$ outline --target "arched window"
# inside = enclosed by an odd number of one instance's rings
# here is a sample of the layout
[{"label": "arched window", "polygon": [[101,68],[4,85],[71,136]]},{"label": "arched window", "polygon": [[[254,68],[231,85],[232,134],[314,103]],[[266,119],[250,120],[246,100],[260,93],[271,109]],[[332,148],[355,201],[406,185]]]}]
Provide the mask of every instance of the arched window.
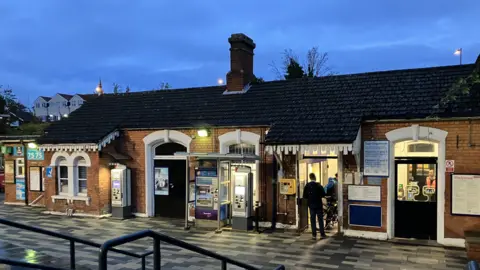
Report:
[{"label": "arched window", "polygon": [[78,195],[82,195],[86,196],[87,194],[87,165],[85,159],[82,157],[80,157],[75,160],[74,166],[74,170],[76,173],[76,178],[75,176],[76,184],[75,182],[78,194]]},{"label": "arched window", "polygon": [[67,159],[63,157],[60,157],[57,162],[57,169],[58,189],[58,193],[61,194],[65,195],[69,193],[69,181],[68,168]]},{"label": "arched window", "polygon": [[435,152],[435,149],[434,144],[428,143],[417,143],[413,144],[409,144],[408,147],[408,152],[413,153],[430,153]]},{"label": "arched window", "polygon": [[231,154],[246,154],[255,155],[255,145],[243,143],[239,143],[241,144],[233,144],[229,146],[229,151],[227,151]]},{"label": "arched window", "polygon": [[165,143],[160,145],[155,148],[155,154],[156,156],[163,155],[173,155],[177,152],[187,152],[187,148],[184,146],[180,144],[176,143]]}]

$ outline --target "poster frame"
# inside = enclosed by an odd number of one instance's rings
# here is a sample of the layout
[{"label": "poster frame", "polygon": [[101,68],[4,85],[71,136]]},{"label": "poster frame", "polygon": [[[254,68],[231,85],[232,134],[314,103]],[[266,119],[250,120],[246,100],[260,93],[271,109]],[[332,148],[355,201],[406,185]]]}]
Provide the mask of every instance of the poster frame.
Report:
[{"label": "poster frame", "polygon": [[[389,156],[391,155],[390,150],[391,152],[390,145],[390,141],[388,140],[365,140],[363,143],[362,159],[364,169],[363,170],[363,176],[378,177],[389,178],[391,173],[390,170],[391,157]],[[387,175],[375,174],[367,174],[365,171],[365,152],[366,144],[370,142],[382,142],[387,144],[387,158],[388,156],[387,165]]]},{"label": "poster frame", "polygon": [[472,214],[454,213],[453,210],[453,179],[454,175],[465,175],[480,176],[480,174],[472,173],[450,173],[450,214],[453,216],[469,216],[476,217],[480,216],[480,212],[479,214]]},{"label": "poster frame", "polygon": [[[30,181],[28,187],[29,187],[29,191],[33,191],[40,192],[44,191],[43,188],[43,182],[44,182],[42,170],[42,166],[33,166],[29,167],[29,175],[28,180]],[[32,186],[31,182],[32,178],[32,176],[31,178],[32,168],[38,168],[39,172],[39,189],[37,190],[31,188]]]}]

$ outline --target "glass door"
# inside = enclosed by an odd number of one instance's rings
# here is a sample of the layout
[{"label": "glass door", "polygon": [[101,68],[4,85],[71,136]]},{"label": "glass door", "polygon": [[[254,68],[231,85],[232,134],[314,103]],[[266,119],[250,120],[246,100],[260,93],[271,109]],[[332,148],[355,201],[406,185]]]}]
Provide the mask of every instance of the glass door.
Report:
[{"label": "glass door", "polygon": [[437,164],[436,159],[400,159],[396,161],[396,190],[395,213],[395,237],[423,239],[435,240],[437,227]]}]

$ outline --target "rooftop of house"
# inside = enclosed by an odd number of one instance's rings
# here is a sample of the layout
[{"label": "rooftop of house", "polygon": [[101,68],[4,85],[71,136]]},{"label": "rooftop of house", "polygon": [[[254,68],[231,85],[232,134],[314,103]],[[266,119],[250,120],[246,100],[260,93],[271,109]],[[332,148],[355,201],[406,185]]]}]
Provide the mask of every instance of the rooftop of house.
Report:
[{"label": "rooftop of house", "polygon": [[176,129],[185,128],[261,126],[270,128],[266,138],[266,143],[350,143],[355,139],[362,121],[376,119],[413,119],[424,118],[434,115],[441,117],[480,116],[479,97],[468,95],[461,97],[446,106],[439,106],[441,100],[456,81],[473,73],[475,64],[387,71],[268,82],[252,85],[248,91],[242,94],[225,95],[226,86],[221,86],[138,92],[119,94],[104,94],[92,99],[65,119],[54,123],[46,130],[46,135],[39,140],[40,143],[77,143],[98,142],[112,131],[120,129]]}]

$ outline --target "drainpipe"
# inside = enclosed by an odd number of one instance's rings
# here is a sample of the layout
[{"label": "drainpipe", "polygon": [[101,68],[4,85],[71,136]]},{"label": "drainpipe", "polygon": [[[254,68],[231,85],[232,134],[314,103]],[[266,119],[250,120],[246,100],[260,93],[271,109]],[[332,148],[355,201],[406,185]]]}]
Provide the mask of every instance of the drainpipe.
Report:
[{"label": "drainpipe", "polygon": [[24,160],[24,177],[25,185],[24,183],[25,191],[25,205],[29,206],[28,205],[28,197],[29,183],[28,179],[29,169],[29,165],[27,160],[28,156],[27,153],[28,145],[22,140],[21,139],[21,144],[23,148]]},{"label": "drainpipe", "polygon": [[277,214],[277,177],[278,170],[276,154],[274,154],[273,157],[272,171],[273,175],[272,176],[272,223],[271,228],[273,232],[276,228]]}]

